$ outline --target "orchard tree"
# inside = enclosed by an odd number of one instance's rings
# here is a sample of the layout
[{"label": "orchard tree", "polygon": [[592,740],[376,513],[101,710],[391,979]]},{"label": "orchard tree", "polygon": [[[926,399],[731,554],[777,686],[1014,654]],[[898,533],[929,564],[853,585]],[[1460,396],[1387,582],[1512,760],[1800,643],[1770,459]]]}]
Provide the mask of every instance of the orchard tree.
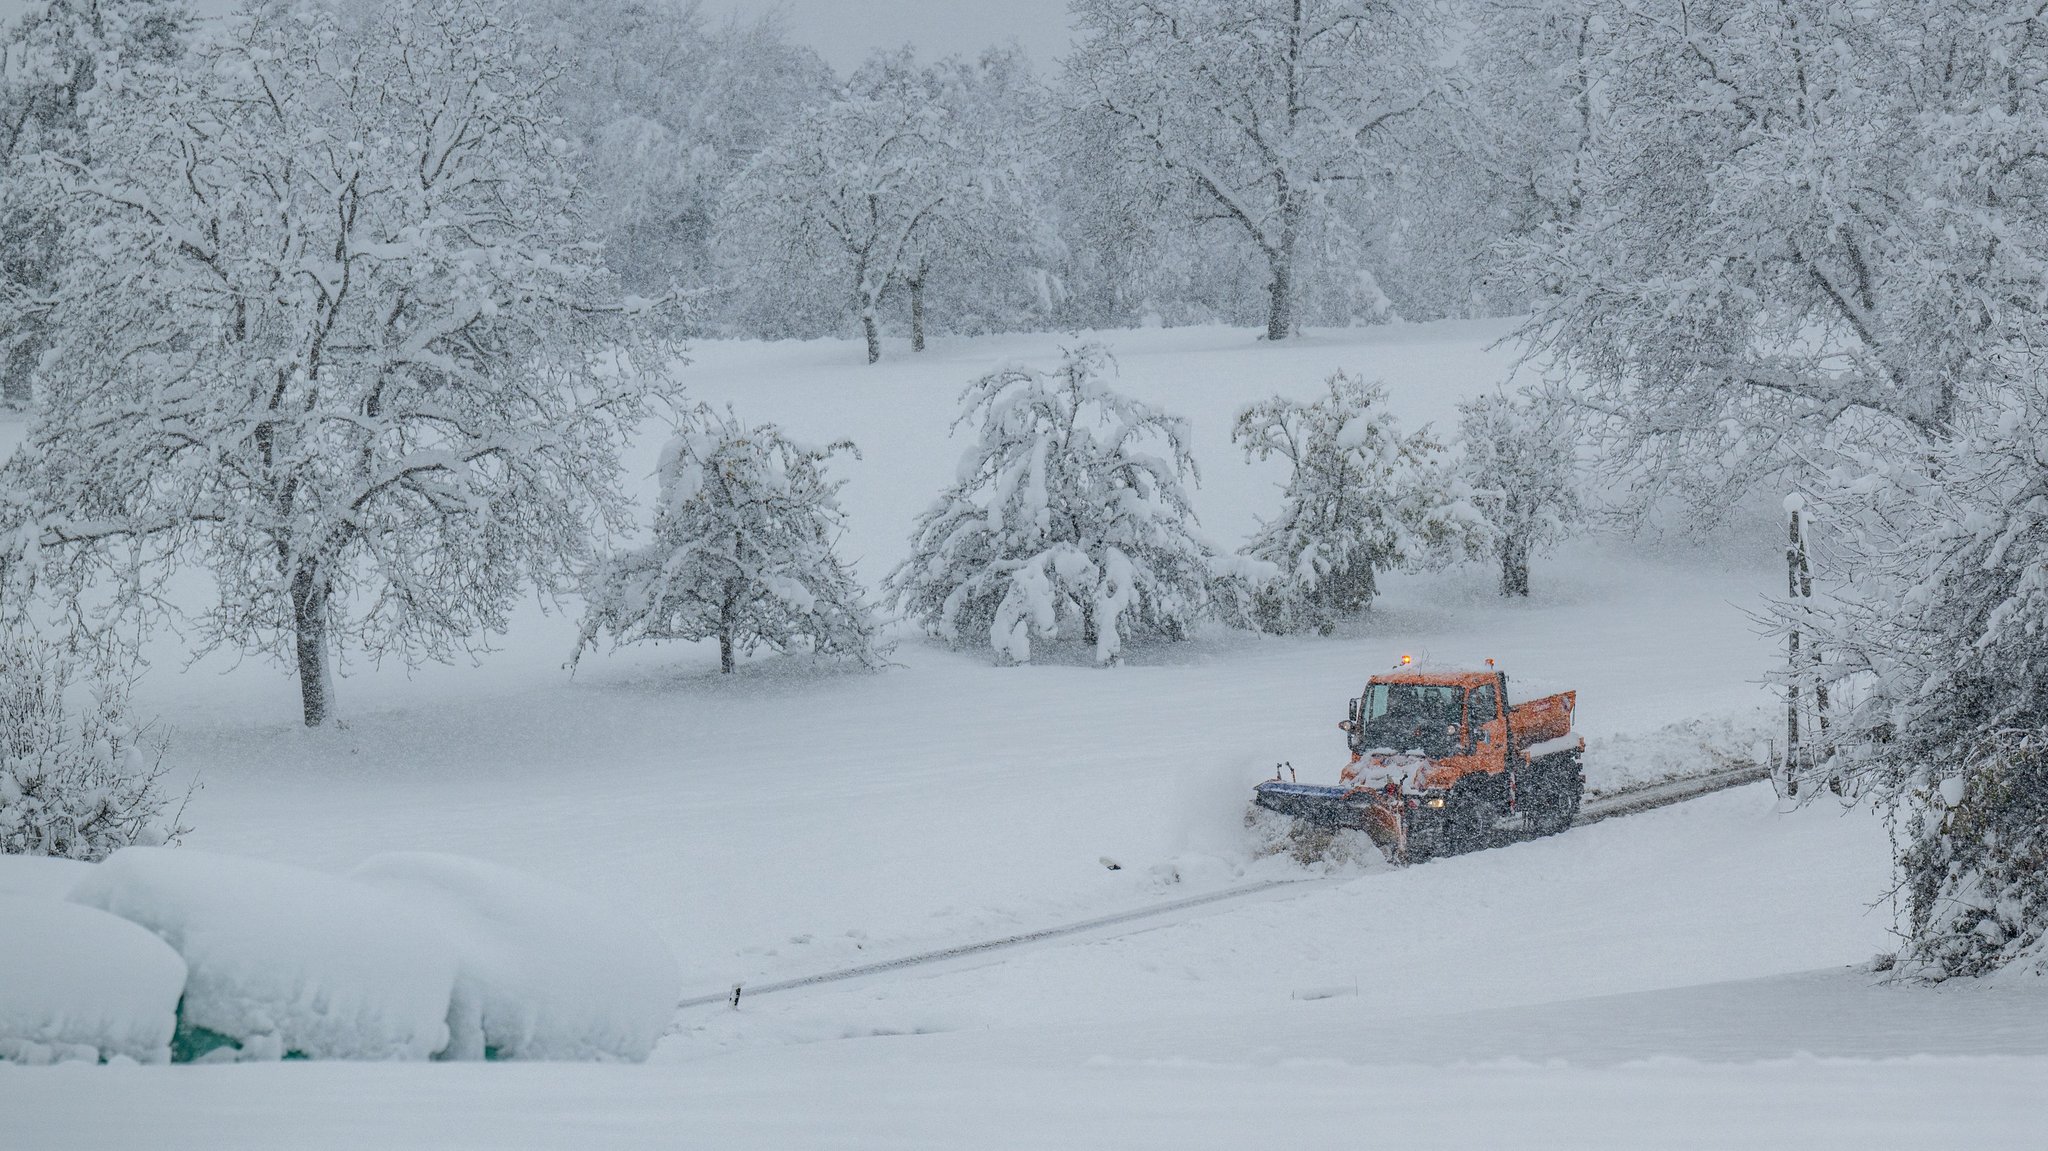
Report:
[{"label": "orchard tree", "polygon": [[48,311],[61,243],[59,207],[38,176],[45,157],[82,161],[81,102],[94,86],[102,56],[168,62],[184,54],[188,19],[183,7],[167,0],[38,0],[0,30],[0,330],[0,403],[25,408],[31,400],[32,374],[48,344]]},{"label": "orchard tree", "polygon": [[594,527],[624,524],[615,453],[642,415],[649,384],[635,361],[640,317],[619,306],[578,213],[574,173],[550,103],[561,69],[497,0],[386,0],[358,9],[264,0],[235,15],[184,65],[139,61],[99,80],[84,107],[90,167],[53,167],[49,194],[61,198],[67,249],[55,294],[53,343],[40,382],[51,402],[12,466],[32,492],[44,555],[113,583],[113,608],[146,613],[151,582],[178,565],[205,568],[219,598],[193,622],[203,642],[283,657],[296,669],[308,726],[330,718],[336,647],[352,642],[374,656],[448,659],[499,627],[521,588],[567,589]]},{"label": "orchard tree", "polygon": [[1020,62],[1013,53],[990,53],[976,67],[952,60],[922,69],[906,50],[869,56],[841,93],[775,137],[727,189],[721,244],[729,272],[756,308],[781,309],[780,322],[803,328],[803,314],[840,316],[851,310],[866,341],[868,364],[880,359],[884,296],[898,289],[908,294],[913,349],[924,349],[927,289],[942,279],[987,279],[992,270],[1022,283],[1021,253],[1030,241],[1030,212],[1014,112],[1003,104],[1018,99]]},{"label": "orchard tree", "polygon": [[1423,190],[1449,205],[1443,223],[1458,234],[1433,236],[1446,263],[1467,265],[1473,286],[1508,312],[1527,311],[1533,295],[1550,285],[1540,260],[1531,258],[1581,221],[1617,84],[1627,84],[1628,55],[1618,34],[1630,30],[1629,0],[1482,0],[1468,9],[1474,19],[1462,71],[1465,87],[1456,105],[1458,159],[1464,170]]},{"label": "orchard tree", "polygon": [[1257,250],[1267,271],[1267,337],[1282,340],[1295,332],[1297,278],[1305,237],[1344,199],[1347,213],[1373,214],[1371,187],[1391,175],[1413,143],[1401,135],[1445,90],[1438,71],[1440,14],[1432,3],[1385,4],[1362,0],[1075,0],[1072,9],[1082,38],[1065,63],[1071,132],[1106,141],[1130,179],[1167,184],[1177,206],[1192,222],[1221,221]]},{"label": "orchard tree", "polygon": [[1385,388],[1340,371],[1327,378],[1326,393],[1310,403],[1278,396],[1239,411],[1231,435],[1250,459],[1281,458],[1291,466],[1279,515],[1262,525],[1241,553],[1254,562],[1251,617],[1262,629],[1283,634],[1312,628],[1328,634],[1338,619],[1365,611],[1377,593],[1378,574],[1422,557],[1432,548],[1475,527],[1470,507],[1460,502],[1437,443],[1426,429],[1403,436],[1397,419],[1385,409]]},{"label": "orchard tree", "polygon": [[1046,183],[1057,179],[1039,151],[1047,102],[1020,48],[987,49],[974,61],[948,57],[926,71],[933,99],[946,110],[956,162],[967,167],[956,178],[951,198],[937,209],[928,226],[915,232],[898,280],[906,297],[912,351],[924,351],[927,330],[979,332],[1025,327],[1042,328],[1051,320],[1060,288],[1054,269],[1064,250],[1047,207]]},{"label": "orchard tree", "polygon": [[849,441],[814,447],[788,439],[773,423],[744,428],[731,413],[700,405],[686,413],[660,464],[660,494],[651,544],[618,554],[598,567],[588,582],[586,611],[577,653],[607,633],[618,643],[652,639],[719,640],[722,673],[733,672],[736,656],[764,643],[779,651],[807,649],[878,667],[884,662],[877,623],[851,568],[834,550],[845,520],[836,498],[843,481],[827,479],[825,467],[839,453],[857,453]]},{"label": "orchard tree", "polygon": [[[828,97],[835,83],[830,70],[814,52],[791,42],[780,14],[710,20],[696,3],[647,3],[642,0],[521,0],[532,10],[539,34],[560,45],[563,56],[576,62],[560,79],[563,132],[572,140],[590,217],[603,242],[606,262],[628,291],[656,296],[676,286],[703,290],[716,282],[712,245],[723,188],[761,148],[811,106]],[[717,320],[722,300],[712,296],[685,317],[694,325]]]},{"label": "orchard tree", "polygon": [[1497,393],[1478,396],[1460,404],[1460,452],[1455,470],[1484,526],[1475,536],[1499,562],[1501,595],[1528,596],[1529,566],[1531,555],[1561,540],[1581,511],[1575,485],[1575,443],[1568,413],[1556,398],[1529,392],[1517,398]]},{"label": "orchard tree", "polygon": [[1212,550],[1198,537],[1186,485],[1198,479],[1184,421],[1114,390],[1107,379],[1113,363],[1100,345],[1085,345],[1065,353],[1058,367],[1049,372],[1011,365],[969,384],[955,429],[973,423],[978,441],[963,460],[959,479],[917,520],[911,555],[888,578],[894,606],[949,642],[986,639],[1000,659],[1028,663],[1034,639],[1080,637],[1103,665],[1118,661],[1125,638],[1146,634],[1183,639],[1209,602]]}]

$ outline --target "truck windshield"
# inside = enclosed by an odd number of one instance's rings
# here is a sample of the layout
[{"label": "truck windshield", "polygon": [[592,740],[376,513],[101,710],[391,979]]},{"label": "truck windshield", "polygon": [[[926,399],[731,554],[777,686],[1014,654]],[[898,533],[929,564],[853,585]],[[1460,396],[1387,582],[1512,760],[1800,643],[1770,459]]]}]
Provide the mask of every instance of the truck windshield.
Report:
[{"label": "truck windshield", "polygon": [[1458,745],[1452,730],[1462,725],[1463,689],[1452,685],[1404,684],[1370,684],[1365,695],[1360,745],[1366,747],[1418,752],[1431,758],[1451,755]]}]

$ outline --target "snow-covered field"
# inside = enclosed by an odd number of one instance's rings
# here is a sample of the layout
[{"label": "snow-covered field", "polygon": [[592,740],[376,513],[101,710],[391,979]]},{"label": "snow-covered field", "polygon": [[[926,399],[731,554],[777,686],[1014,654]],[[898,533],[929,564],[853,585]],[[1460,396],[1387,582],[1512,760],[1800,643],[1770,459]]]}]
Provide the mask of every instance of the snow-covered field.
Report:
[{"label": "snow-covered field", "polygon": [[[2048,997],[2035,988],[1893,989],[1849,967],[1890,946],[1888,843],[1879,820],[1824,804],[1787,815],[1763,785],[1419,869],[1310,869],[1255,851],[1241,818],[1251,784],[1289,760],[1305,780],[1335,778],[1344,698],[1403,652],[1448,663],[1492,657],[1526,682],[1577,689],[1594,787],[1712,765],[1702,744],[1740,755],[1769,731],[1768,697],[1757,682],[1773,654],[1746,614],[1773,588],[1774,537],[1736,532],[1659,544],[1593,537],[1538,562],[1528,603],[1501,603],[1486,569],[1395,576],[1367,621],[1336,637],[1281,639],[1215,631],[1184,645],[1130,648],[1126,667],[1093,669],[1080,653],[1009,670],[903,633],[891,670],[873,675],[764,656],[721,678],[715,652],[680,646],[588,654],[572,678],[573,615],[531,606],[477,667],[348,667],[339,730],[299,729],[293,684],[274,667],[216,657],[187,666],[166,639],[137,701],[172,728],[171,764],[201,785],[186,811],[190,846],[344,872],[382,851],[452,851],[540,874],[642,917],[670,944],[693,996],[1066,922],[1260,879],[1315,880],[1137,925],[888,975],[683,1011],[647,1066],[313,1064],[192,1068],[0,1066],[0,1145],[29,1147],[898,1146],[1191,1147],[1378,1141],[1400,1146],[2039,1146],[2048,1060]],[[912,519],[952,474],[961,443],[946,436],[960,386],[1007,359],[1047,360],[1077,336],[954,340],[868,368],[846,343],[702,345],[680,376],[693,394],[817,440],[851,436],[865,455],[845,468],[850,553],[871,585],[903,556]],[[1337,366],[1384,379],[1404,420],[1450,422],[1456,401],[1501,380],[1510,361],[1500,322],[1357,329],[1272,347],[1226,328],[1110,333],[1125,387],[1194,420],[1204,530],[1233,548],[1277,499],[1277,469],[1246,465],[1227,442],[1235,407],[1277,391],[1306,395]],[[660,440],[651,434],[631,465],[644,495]]]}]

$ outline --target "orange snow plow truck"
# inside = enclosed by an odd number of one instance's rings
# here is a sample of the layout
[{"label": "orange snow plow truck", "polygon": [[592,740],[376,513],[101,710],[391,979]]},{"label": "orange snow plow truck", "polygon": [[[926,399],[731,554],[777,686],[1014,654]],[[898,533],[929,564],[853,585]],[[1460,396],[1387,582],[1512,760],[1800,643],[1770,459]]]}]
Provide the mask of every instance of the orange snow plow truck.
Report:
[{"label": "orange snow plow truck", "polygon": [[1398,670],[1372,676],[1361,696],[1350,701],[1348,718],[1338,725],[1347,735],[1351,756],[1334,788],[1274,777],[1255,788],[1254,803],[1319,828],[1361,828],[1395,862],[1410,862],[1492,846],[1514,838],[1554,834],[1572,825],[1583,794],[1582,757],[1585,743],[1573,728],[1576,692],[1562,692],[1510,706],[1507,675],[1488,662],[1484,670],[1439,670],[1414,667],[1405,655]]}]

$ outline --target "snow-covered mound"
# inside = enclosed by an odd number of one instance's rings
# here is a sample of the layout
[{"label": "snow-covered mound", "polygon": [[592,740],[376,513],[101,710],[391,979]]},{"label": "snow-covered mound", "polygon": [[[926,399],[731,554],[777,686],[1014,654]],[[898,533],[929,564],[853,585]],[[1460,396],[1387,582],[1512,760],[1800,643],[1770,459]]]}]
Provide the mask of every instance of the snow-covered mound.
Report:
[{"label": "snow-covered mound", "polygon": [[[70,1059],[103,1060],[122,1056],[146,1062],[168,1061],[180,993],[186,982],[186,966],[174,950],[144,928],[99,910],[40,896],[0,891],[0,1061],[39,1063]],[[17,858],[0,861],[9,865],[4,872],[24,873]]]},{"label": "snow-covered mound", "polygon": [[235,1042],[244,1056],[259,1057],[297,1053],[311,1058],[424,1059],[447,1046],[449,1009],[457,968],[455,950],[435,924],[406,904],[372,887],[299,867],[184,850],[126,847],[96,867],[71,893],[72,901],[101,909],[152,930],[184,959],[190,970],[178,1021],[185,1029],[210,1031]]},{"label": "snow-covered mound", "polygon": [[672,954],[650,928],[562,886],[481,861],[437,853],[394,853],[372,857],[352,877],[403,899],[430,916],[455,944],[460,964],[450,1016],[451,1039],[444,1058],[560,1059],[646,1059],[672,1017],[680,995],[678,969]]},{"label": "snow-covered mound", "polygon": [[0,894],[32,895],[50,899],[63,899],[72,888],[92,872],[93,865],[82,861],[44,856],[0,855]]}]

